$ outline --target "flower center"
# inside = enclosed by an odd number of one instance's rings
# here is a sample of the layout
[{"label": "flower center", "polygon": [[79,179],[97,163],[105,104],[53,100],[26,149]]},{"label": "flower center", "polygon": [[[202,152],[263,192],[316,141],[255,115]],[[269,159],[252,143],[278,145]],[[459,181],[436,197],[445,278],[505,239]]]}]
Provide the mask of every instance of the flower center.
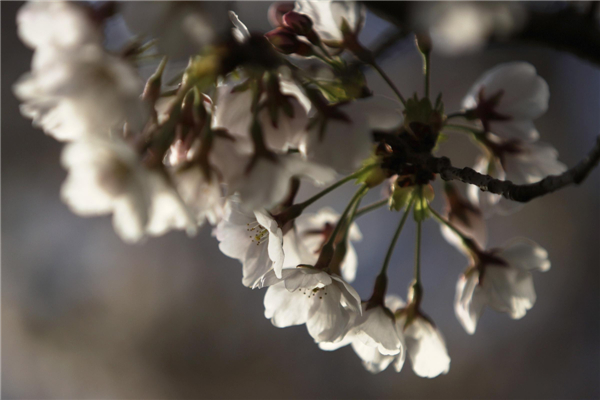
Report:
[{"label": "flower center", "polygon": [[307,288],[302,289],[303,291],[303,295],[305,295],[310,299],[314,297],[318,296],[319,299],[323,299],[323,295],[327,295],[327,286],[322,286],[324,287],[316,287],[312,289],[305,289]]},{"label": "flower center", "polygon": [[251,233],[249,236],[253,242],[255,242],[257,246],[268,240],[269,235],[269,231],[261,225],[256,221],[247,224],[247,231]]}]

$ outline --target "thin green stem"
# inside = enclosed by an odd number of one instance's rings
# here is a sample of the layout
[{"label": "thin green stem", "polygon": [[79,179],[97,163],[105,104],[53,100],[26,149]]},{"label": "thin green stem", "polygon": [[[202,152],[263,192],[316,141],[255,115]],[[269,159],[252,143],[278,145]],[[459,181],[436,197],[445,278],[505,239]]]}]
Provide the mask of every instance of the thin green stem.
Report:
[{"label": "thin green stem", "polygon": [[446,128],[460,131],[473,134],[477,136],[484,134],[484,132],[483,131],[476,128],[463,125],[447,124],[442,128]]},{"label": "thin green stem", "polygon": [[453,119],[456,118],[466,118],[466,112],[464,111],[456,111],[458,112],[451,113],[446,116],[447,120]]},{"label": "thin green stem", "polygon": [[424,67],[425,77],[425,97],[429,99],[430,95],[430,87],[431,61],[430,52],[425,52],[427,53],[423,53],[424,63],[425,63]]},{"label": "thin green stem", "polygon": [[370,64],[386,82],[394,92],[395,94],[403,105],[406,106],[406,102],[404,98],[398,89],[382,68],[374,61]]},{"label": "thin green stem", "polygon": [[415,283],[414,285],[419,287],[421,286],[420,269],[420,259],[421,239],[421,235],[422,221],[418,219],[417,224],[417,235],[416,239],[415,260],[415,267],[414,271],[415,279]]},{"label": "thin green stem", "polygon": [[383,199],[376,202],[372,203],[357,210],[356,215],[355,213],[355,218],[357,218],[365,214],[375,210],[387,204],[388,203],[388,199]]},{"label": "thin green stem", "polygon": [[375,165],[371,165],[366,167],[365,167],[333,184],[323,190],[312,197],[303,202],[296,205],[301,211],[306,208],[327,194],[341,186],[346,183],[358,177],[363,173],[375,167]]},{"label": "thin green stem", "polygon": [[357,201],[354,204],[348,216],[346,225],[345,226],[344,234],[341,240],[342,241],[346,241],[352,224],[354,220],[357,216],[357,211],[360,204],[364,195],[359,197]]},{"label": "thin green stem", "polygon": [[318,43],[317,47],[321,50],[328,59],[331,59],[331,56],[329,52],[325,47],[321,40],[319,40]]},{"label": "thin green stem", "polygon": [[386,254],[383,265],[381,271],[379,275],[385,275],[395,247],[398,239],[405,223],[414,203],[416,196],[413,195],[396,230]]},{"label": "thin green stem", "polygon": [[340,217],[331,235],[328,240],[323,247],[331,247],[333,246],[342,226],[344,225],[344,221],[354,206],[354,204],[360,200],[368,191],[369,189],[367,185],[362,185],[360,189],[356,192],[348,204],[346,208]]},{"label": "thin green stem", "polygon": [[441,224],[449,228],[452,232],[458,236],[466,247],[476,252],[480,250],[477,245],[473,239],[465,235],[454,226],[451,222],[444,218],[438,213],[428,204],[427,206],[436,221]]}]

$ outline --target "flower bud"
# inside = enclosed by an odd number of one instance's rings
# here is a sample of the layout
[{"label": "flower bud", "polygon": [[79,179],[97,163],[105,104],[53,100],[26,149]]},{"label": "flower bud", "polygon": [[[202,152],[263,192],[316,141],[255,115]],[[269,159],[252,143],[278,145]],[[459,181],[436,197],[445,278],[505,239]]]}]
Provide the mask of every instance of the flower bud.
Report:
[{"label": "flower bud", "polygon": [[283,16],[283,24],[288,28],[295,32],[297,35],[307,36],[311,33],[313,24],[312,20],[308,16],[292,11],[290,11]]},{"label": "flower bud", "polygon": [[430,36],[426,33],[418,33],[416,34],[415,35],[415,39],[418,50],[423,54],[427,54],[431,52],[432,46],[432,41]]},{"label": "flower bud", "polygon": [[294,2],[290,1],[282,1],[278,2],[275,2],[270,5],[268,12],[268,19],[273,27],[279,27],[284,25],[283,16],[294,9]]},{"label": "flower bud", "polygon": [[285,28],[280,27],[266,33],[265,36],[274,47],[280,52],[284,54],[289,54],[296,53],[300,46],[300,42],[297,37],[295,33]]}]

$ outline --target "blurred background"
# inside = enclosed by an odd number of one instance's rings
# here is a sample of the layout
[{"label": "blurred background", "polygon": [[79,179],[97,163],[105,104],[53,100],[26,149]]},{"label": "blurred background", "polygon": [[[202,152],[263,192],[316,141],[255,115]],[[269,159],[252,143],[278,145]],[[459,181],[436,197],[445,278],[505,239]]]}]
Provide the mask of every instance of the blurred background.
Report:
[{"label": "blurred background", "polygon": [[[178,231],[132,246],[125,245],[113,231],[110,218],[81,218],[71,213],[59,198],[60,186],[66,175],[59,162],[62,145],[31,126],[31,122],[21,117],[10,86],[29,68],[32,53],[17,39],[15,17],[21,2],[2,2],[2,160],[2,398],[421,398],[474,398],[497,399],[536,398],[600,398],[600,172],[597,168],[581,187],[572,187],[534,201],[515,215],[489,220],[490,246],[498,246],[515,236],[529,237],[550,251],[552,270],[534,277],[538,301],[523,320],[515,321],[489,310],[484,313],[474,337],[466,334],[454,316],[453,305],[456,279],[466,266],[466,259],[444,241],[435,222],[425,223],[422,262],[425,293],[423,307],[444,333],[452,362],[449,374],[430,380],[414,376],[408,361],[400,375],[390,369],[376,376],[368,373],[350,347],[333,352],[320,351],[302,326],[278,330],[263,315],[263,292],[242,287],[240,263],[221,254],[208,225],[193,239]],[[483,72],[501,62],[523,60],[532,63],[549,83],[551,95],[549,112],[535,122],[543,139],[558,148],[561,161],[572,167],[589,150],[600,131],[600,74],[597,67],[570,55],[534,46],[499,47],[456,56],[435,52],[432,62],[432,91],[443,92],[447,111],[457,110],[463,95]],[[367,298],[400,215],[381,210],[358,220],[365,238],[358,244],[359,270],[355,286],[363,298]],[[396,47],[382,65],[405,95],[422,90],[421,59],[409,38]],[[404,297],[413,271],[414,225],[409,218],[390,266],[390,290]],[[266,31],[268,2],[238,3],[238,14],[251,30]],[[455,165],[471,165],[477,153],[468,140],[458,136],[442,145],[441,152],[451,157]],[[314,209],[328,204],[341,211],[354,188],[348,187],[326,197]],[[388,24],[369,14],[362,39],[369,44]],[[378,94],[392,96],[378,76],[368,73],[369,86]],[[315,190],[305,186],[300,196],[309,196]]]}]

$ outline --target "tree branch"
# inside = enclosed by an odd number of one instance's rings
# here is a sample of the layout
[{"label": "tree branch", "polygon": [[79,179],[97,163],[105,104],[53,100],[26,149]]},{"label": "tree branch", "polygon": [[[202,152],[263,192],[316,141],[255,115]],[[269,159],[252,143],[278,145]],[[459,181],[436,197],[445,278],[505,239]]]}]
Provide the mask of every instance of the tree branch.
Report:
[{"label": "tree branch", "polygon": [[446,157],[430,157],[426,162],[427,167],[433,172],[439,174],[444,181],[459,180],[466,183],[478,186],[481,190],[501,195],[507,199],[522,202],[527,202],[536,198],[553,192],[571,184],[580,184],[598,164],[600,160],[600,137],[598,137],[595,145],[585,158],[576,165],[563,173],[555,176],[549,176],[536,183],[520,185],[514,184],[512,182],[499,180],[479,173],[470,168],[457,168],[452,166],[450,160]]}]

